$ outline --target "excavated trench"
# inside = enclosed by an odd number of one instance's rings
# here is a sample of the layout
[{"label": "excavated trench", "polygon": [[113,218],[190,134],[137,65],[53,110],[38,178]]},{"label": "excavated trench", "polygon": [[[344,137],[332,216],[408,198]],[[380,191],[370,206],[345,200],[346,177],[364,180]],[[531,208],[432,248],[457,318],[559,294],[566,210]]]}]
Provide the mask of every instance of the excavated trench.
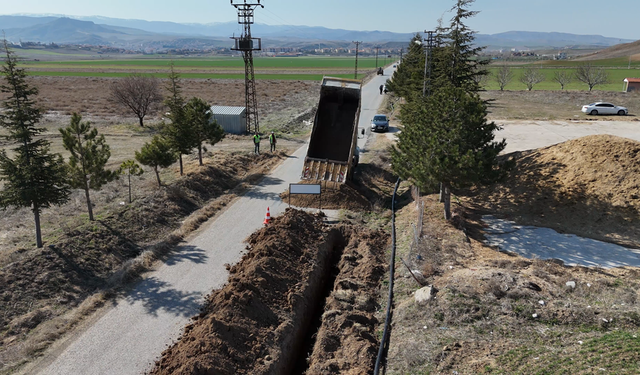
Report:
[{"label": "excavated trench", "polygon": [[212,292],[202,312],[185,330],[179,341],[163,353],[151,374],[274,374],[369,373],[373,370],[378,344],[375,333],[378,323],[375,314],[378,303],[378,289],[384,270],[384,252],[389,237],[383,232],[349,226],[327,227],[321,218],[301,211],[289,209],[284,215],[274,220],[272,225],[249,236],[249,251],[240,263],[230,268],[229,282],[222,289]]}]

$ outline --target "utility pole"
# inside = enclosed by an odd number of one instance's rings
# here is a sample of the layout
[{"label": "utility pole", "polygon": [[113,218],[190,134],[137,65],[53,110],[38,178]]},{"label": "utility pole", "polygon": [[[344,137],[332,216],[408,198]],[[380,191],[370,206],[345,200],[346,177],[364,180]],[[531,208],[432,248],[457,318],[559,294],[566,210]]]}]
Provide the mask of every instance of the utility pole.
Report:
[{"label": "utility pole", "polygon": [[359,41],[353,41],[353,44],[354,42],[356,46],[356,50],[355,67],[355,73],[354,78],[357,79],[358,67],[358,55],[359,45],[363,42]]},{"label": "utility pole", "polygon": [[381,46],[375,46],[376,50],[376,70],[378,67],[378,55],[380,47]]},{"label": "utility pole", "polygon": [[431,51],[434,46],[434,31],[425,31],[427,38],[423,40],[427,42],[425,50],[425,68],[423,82],[423,97],[425,97],[427,93],[427,78],[429,82],[429,96],[431,89],[431,64],[429,60],[430,59]]},{"label": "utility pole", "polygon": [[401,48],[400,51],[400,62],[402,62],[403,56],[403,48]]},{"label": "utility pole", "polygon": [[255,8],[260,7],[264,8],[264,5],[260,4],[260,0],[255,3],[249,3],[245,0],[234,4],[234,0],[230,0],[232,6],[236,8],[238,12],[238,23],[243,26],[243,31],[240,37],[231,37],[236,41],[233,50],[242,52],[245,65],[245,93],[246,115],[246,130],[250,133],[255,133],[259,132],[259,122],[258,118],[253,55],[253,51],[261,50],[261,38],[252,38],[250,25],[254,23],[254,12]]}]

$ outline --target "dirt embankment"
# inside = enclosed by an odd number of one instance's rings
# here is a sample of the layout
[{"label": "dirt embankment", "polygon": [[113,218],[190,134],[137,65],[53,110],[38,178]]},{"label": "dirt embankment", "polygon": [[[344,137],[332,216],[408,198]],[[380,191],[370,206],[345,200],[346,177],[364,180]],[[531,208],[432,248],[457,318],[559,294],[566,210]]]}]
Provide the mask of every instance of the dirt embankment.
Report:
[{"label": "dirt embankment", "polygon": [[[178,342],[163,353],[151,374],[279,374],[304,371],[307,366],[305,349],[311,347],[317,313],[324,311],[314,351],[308,356],[311,366],[310,374],[326,373],[327,369],[338,369],[344,373],[367,373],[372,369],[377,343],[374,333],[378,322],[373,315],[377,307],[377,286],[383,271],[382,262],[387,236],[379,232],[365,231],[364,235],[350,236],[357,230],[350,227],[331,228],[324,225],[321,217],[288,208],[284,215],[275,218],[269,226],[248,237],[249,251],[241,262],[231,268],[229,282],[222,289],[212,293],[202,311],[186,329]],[[326,307],[322,309],[325,290],[333,290]]]},{"label": "dirt embankment", "polygon": [[467,207],[454,205],[454,220],[450,223],[443,220],[437,194],[423,197],[425,215],[422,233],[416,243],[416,207],[413,203],[400,210],[397,221],[398,226],[399,256],[424,278],[424,284],[434,286],[431,299],[418,304],[415,297],[421,287],[401,263],[397,264],[394,317],[386,373],[392,375],[412,373],[463,374],[515,374],[552,373],[582,374],[601,372],[603,368],[612,373],[637,373],[640,359],[640,294],[640,272],[636,269],[607,269],[565,266],[554,260],[534,260],[498,252],[483,245],[480,238],[474,235],[468,240],[460,228],[469,226],[475,213]]},{"label": "dirt embankment", "polygon": [[[104,213],[94,222],[71,226],[62,222],[59,236],[42,249],[29,250],[25,249],[12,253],[0,269],[0,368],[9,367],[31,355],[36,355],[73,325],[75,321],[64,319],[53,326],[39,327],[43,323],[62,315],[81,304],[88,296],[117,284],[130,275],[122,267],[148,249],[168,249],[231,201],[235,195],[233,188],[241,189],[246,185],[254,183],[283,158],[284,154],[267,154],[256,157],[248,155],[219,154],[220,168],[208,164],[202,167],[188,165],[186,175],[170,185],[155,190],[152,194],[109,213]],[[27,339],[28,345],[21,344]]]},{"label": "dirt embankment", "polygon": [[[349,183],[342,184],[340,183],[322,183],[321,192],[321,196],[315,195],[289,194],[288,190],[280,194],[280,198],[286,203],[299,207],[304,207],[317,208],[321,206],[324,209],[344,209],[357,211],[360,210],[371,210],[371,203]],[[315,184],[321,181],[301,181],[300,184]]]},{"label": "dirt embankment", "polygon": [[598,135],[585,137],[533,151],[519,152],[506,156],[515,158],[516,166],[506,182],[482,189],[471,199],[484,209],[522,224],[548,227],[564,232],[620,244],[629,247],[640,248],[640,190],[640,142],[608,135]]}]

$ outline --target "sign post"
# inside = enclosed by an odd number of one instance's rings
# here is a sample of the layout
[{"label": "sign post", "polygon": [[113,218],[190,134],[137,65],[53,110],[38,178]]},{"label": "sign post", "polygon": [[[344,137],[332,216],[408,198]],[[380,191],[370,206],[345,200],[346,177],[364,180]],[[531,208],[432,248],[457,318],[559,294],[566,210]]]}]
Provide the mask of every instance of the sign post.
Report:
[{"label": "sign post", "polygon": [[291,195],[294,194],[315,195],[319,195],[319,210],[321,210],[321,184],[289,184],[289,206],[291,205],[290,203]]}]

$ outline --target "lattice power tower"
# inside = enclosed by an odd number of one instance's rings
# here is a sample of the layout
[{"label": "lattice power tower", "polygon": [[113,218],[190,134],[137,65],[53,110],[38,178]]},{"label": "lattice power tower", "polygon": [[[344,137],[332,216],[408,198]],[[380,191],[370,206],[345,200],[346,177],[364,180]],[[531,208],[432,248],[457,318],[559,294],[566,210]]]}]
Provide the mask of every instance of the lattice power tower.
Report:
[{"label": "lattice power tower", "polygon": [[260,7],[264,8],[264,5],[260,4],[260,0],[255,3],[249,3],[245,0],[242,2],[235,3],[231,0],[231,4],[238,10],[238,23],[243,26],[243,31],[240,37],[232,37],[235,41],[235,46],[231,50],[242,51],[245,64],[245,88],[246,110],[246,125],[248,133],[259,132],[259,127],[255,81],[253,58],[253,51],[261,50],[261,38],[252,38],[251,33],[251,26],[254,22],[254,12],[255,8]]}]

